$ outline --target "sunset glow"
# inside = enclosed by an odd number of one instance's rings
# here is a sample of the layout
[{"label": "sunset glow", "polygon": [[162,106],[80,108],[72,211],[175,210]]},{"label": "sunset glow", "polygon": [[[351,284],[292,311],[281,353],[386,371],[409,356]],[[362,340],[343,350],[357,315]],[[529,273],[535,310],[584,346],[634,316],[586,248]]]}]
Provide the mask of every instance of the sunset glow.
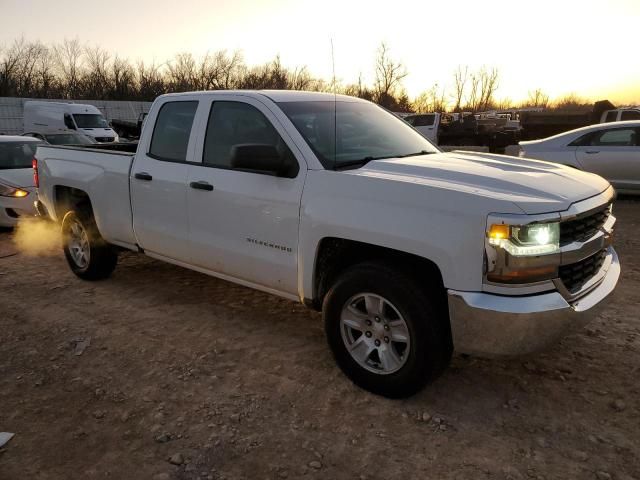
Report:
[{"label": "sunset glow", "polygon": [[284,65],[291,67],[306,65],[312,74],[328,79],[332,76],[331,39],[334,43],[336,76],[344,83],[355,83],[361,73],[364,82],[371,82],[377,46],[383,41],[389,46],[392,57],[404,63],[409,73],[404,84],[410,96],[415,97],[435,83],[444,88],[451,86],[454,69],[459,65],[498,67],[500,74],[500,86],[495,97],[522,101],[529,91],[540,88],[553,98],[571,93],[592,99],[607,98],[617,103],[640,101],[640,65],[632,51],[636,44],[636,27],[640,22],[640,3],[636,0],[523,1],[393,2],[370,1],[364,2],[269,0],[251,2],[192,0],[141,0],[134,2],[111,1],[100,9],[99,15],[76,1],[58,0],[54,9],[51,2],[40,0],[3,0],[3,27],[0,33],[0,47],[23,35],[27,39],[48,43],[76,37],[90,45],[96,45],[122,57],[163,62],[179,52],[190,52],[197,56],[220,49],[241,50],[248,65],[261,64],[280,54]]}]

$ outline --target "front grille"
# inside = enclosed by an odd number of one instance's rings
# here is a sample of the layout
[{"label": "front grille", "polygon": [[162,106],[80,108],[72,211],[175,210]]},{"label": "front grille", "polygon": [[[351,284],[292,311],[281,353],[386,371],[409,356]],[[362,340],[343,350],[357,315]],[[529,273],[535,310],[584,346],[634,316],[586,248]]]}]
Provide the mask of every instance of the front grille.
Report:
[{"label": "front grille", "polygon": [[606,222],[610,214],[610,206],[606,205],[602,209],[584,217],[573,220],[562,222],[560,225],[560,245],[566,245],[573,242],[582,242],[592,237]]},{"label": "front grille", "polygon": [[569,292],[574,293],[580,290],[584,284],[592,278],[600,269],[606,257],[607,253],[606,249],[604,249],[579,262],[559,267],[559,275],[565,287]]},{"label": "front grille", "polygon": [[96,141],[103,143],[112,142],[114,141],[115,137],[95,137]]}]

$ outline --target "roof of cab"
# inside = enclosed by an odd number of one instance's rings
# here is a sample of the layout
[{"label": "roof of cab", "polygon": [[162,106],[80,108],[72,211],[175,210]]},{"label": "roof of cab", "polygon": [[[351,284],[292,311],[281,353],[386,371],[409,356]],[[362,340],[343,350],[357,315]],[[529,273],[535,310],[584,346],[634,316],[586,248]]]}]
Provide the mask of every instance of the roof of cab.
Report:
[{"label": "roof of cab", "polygon": [[174,93],[162,95],[162,97],[215,94],[218,95],[241,95],[256,98],[266,97],[277,103],[280,102],[298,102],[321,101],[332,102],[336,100],[352,102],[366,102],[366,100],[346,95],[321,92],[298,91],[292,90],[215,90],[213,91],[201,91]]}]

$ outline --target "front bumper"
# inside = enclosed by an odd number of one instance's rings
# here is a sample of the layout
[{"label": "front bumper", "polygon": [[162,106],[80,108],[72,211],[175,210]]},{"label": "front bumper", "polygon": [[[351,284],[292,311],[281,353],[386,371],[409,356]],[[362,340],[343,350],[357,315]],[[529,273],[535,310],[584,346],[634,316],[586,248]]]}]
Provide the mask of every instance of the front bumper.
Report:
[{"label": "front bumper", "polygon": [[454,348],[461,353],[477,354],[490,356],[527,354],[542,349],[553,343],[566,334],[587,324],[604,304],[604,300],[613,292],[620,276],[620,264],[615,250],[609,246],[608,254],[611,258],[604,276],[598,285],[576,300],[569,301],[559,292],[522,296],[507,296],[478,292],[469,292],[449,290],[448,300]]}]

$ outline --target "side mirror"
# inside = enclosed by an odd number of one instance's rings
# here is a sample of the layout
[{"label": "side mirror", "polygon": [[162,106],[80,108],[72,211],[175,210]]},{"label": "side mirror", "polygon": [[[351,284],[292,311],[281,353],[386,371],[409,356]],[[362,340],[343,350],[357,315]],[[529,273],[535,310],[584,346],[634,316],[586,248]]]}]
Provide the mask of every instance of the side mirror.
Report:
[{"label": "side mirror", "polygon": [[273,145],[263,144],[239,144],[233,146],[231,150],[231,167],[235,169],[261,173],[272,174],[276,176],[288,177],[292,178],[297,174],[297,170],[293,171],[292,164],[282,155],[278,151]]}]

